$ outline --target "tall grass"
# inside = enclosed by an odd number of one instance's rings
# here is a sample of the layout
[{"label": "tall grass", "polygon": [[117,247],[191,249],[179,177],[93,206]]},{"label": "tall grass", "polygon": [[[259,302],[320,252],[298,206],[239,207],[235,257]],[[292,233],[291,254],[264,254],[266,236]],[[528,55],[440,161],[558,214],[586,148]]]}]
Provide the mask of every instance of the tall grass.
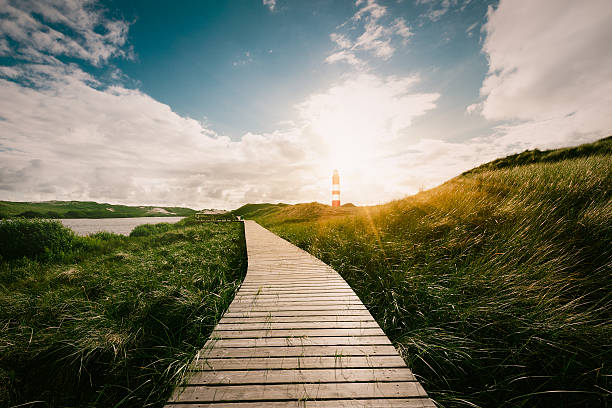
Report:
[{"label": "tall grass", "polygon": [[119,407],[163,406],[173,387],[185,372],[189,362],[202,346],[236,291],[245,273],[246,265],[242,223],[193,225],[182,222],[165,231],[158,229],[143,237],[124,237],[102,232],[87,238],[91,249],[60,261],[46,262],[26,257],[0,263],[0,407],[41,401],[37,406],[60,407],[80,407],[84,406]]},{"label": "tall grass", "polygon": [[357,209],[350,216],[294,219],[284,207],[254,219],[310,252],[338,270],[353,288],[403,355],[428,392],[443,407],[577,407],[606,406],[610,401],[612,274],[612,155],[596,156],[481,171],[458,177],[437,188],[381,206]]}]

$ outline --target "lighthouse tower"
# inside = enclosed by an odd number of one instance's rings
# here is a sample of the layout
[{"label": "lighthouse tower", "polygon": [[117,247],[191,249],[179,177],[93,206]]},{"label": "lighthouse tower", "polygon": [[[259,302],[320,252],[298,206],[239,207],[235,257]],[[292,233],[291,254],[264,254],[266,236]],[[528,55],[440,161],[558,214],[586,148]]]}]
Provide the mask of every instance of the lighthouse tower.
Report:
[{"label": "lighthouse tower", "polygon": [[334,170],[333,172],[332,181],[332,207],[340,207],[340,194],[339,175],[338,170]]}]

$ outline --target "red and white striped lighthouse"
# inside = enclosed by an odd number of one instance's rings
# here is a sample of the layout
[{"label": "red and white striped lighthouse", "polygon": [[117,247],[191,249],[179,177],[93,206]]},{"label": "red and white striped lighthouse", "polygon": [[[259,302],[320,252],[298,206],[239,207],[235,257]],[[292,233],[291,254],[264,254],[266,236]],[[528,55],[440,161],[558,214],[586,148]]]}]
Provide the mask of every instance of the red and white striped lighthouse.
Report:
[{"label": "red and white striped lighthouse", "polygon": [[332,207],[340,207],[340,192],[339,175],[338,170],[334,170],[333,172],[332,181]]}]

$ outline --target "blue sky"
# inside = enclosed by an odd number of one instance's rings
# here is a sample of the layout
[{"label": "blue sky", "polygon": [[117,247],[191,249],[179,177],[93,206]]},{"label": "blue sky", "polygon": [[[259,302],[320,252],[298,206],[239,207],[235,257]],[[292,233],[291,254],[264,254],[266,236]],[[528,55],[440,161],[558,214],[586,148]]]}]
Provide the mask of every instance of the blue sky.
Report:
[{"label": "blue sky", "polygon": [[480,163],[529,148],[547,148],[588,142],[612,133],[612,54],[608,43],[612,35],[612,11],[606,0],[486,1],[482,0],[232,1],[154,1],[0,0],[0,200],[89,200],[134,204],[186,205],[198,208],[234,208],[247,202],[328,202],[331,170],[340,169],[343,201],[374,205],[436,185]]},{"label": "blue sky", "polygon": [[[117,2],[105,5],[127,21],[133,21],[128,38],[135,51],[134,60],[116,60],[116,65],[145,92],[161,102],[169,104],[177,113],[200,120],[205,118],[214,129],[237,140],[246,132],[269,132],[292,115],[292,104],[329,85],[343,75],[347,68],[341,64],[325,64],[324,59],[335,50],[329,34],[353,16],[358,9],[353,2],[307,1],[279,2],[273,12],[259,2],[251,0],[227,2],[188,2],[183,8],[167,2]],[[407,2],[389,2],[389,18],[403,17],[418,33],[409,46],[398,46],[392,59],[385,61],[371,61],[375,72],[400,75],[422,72],[423,88],[442,92],[442,109],[453,111],[453,106],[469,104],[478,97],[478,90],[487,69],[486,58],[480,53],[479,30],[490,2],[474,1],[452,7],[434,23],[427,15],[431,10],[429,4],[417,5]],[[464,109],[460,109],[455,119],[462,120]]]}]

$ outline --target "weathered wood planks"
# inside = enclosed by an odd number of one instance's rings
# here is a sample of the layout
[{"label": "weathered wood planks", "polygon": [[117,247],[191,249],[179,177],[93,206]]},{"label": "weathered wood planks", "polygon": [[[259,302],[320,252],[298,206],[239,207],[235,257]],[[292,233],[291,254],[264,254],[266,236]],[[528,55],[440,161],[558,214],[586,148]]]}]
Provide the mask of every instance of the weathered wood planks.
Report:
[{"label": "weathered wood planks", "polygon": [[333,408],[356,407],[435,407],[384,333],[346,282],[329,266],[251,221],[244,221],[249,265],[247,275],[236,297],[214,330],[210,339],[194,360],[186,384],[175,391],[167,406],[176,408],[215,407],[249,408],[262,407],[320,407]]}]

